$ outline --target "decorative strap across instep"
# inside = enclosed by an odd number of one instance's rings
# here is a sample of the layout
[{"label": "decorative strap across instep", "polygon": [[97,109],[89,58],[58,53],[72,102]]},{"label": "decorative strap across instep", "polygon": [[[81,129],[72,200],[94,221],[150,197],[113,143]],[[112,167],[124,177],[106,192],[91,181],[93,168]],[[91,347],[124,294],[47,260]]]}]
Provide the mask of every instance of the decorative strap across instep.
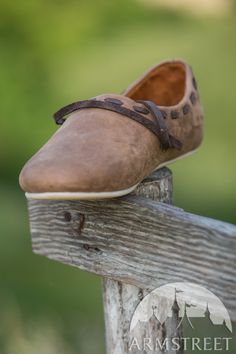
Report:
[{"label": "decorative strap across instep", "polygon": [[[94,99],[74,102],[64,107],[57,111],[54,115],[54,119],[57,125],[62,125],[66,120],[65,116],[73,112],[78,110],[92,108],[96,108],[103,109],[115,112],[125,116],[141,124],[148,129],[157,136],[160,142],[162,150],[166,150],[172,148],[181,149],[182,143],[168,132],[165,121],[163,115],[161,111],[155,103],[151,101],[135,101],[139,104],[142,104],[142,106],[133,106],[134,110],[129,109],[123,106],[124,103],[120,100],[115,98],[110,97],[103,100],[105,101]],[[149,114],[150,112],[156,121],[152,121],[144,116],[144,114]]]}]

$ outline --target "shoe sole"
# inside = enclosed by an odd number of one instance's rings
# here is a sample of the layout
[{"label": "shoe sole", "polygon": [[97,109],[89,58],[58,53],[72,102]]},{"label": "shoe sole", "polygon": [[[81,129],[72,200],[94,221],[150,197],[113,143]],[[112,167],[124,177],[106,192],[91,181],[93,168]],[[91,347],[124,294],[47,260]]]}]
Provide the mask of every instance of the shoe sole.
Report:
[{"label": "shoe sole", "polygon": [[[120,197],[128,194],[132,192],[142,181],[126,189],[116,191],[108,192],[52,192],[32,193],[26,192],[25,195],[27,199],[48,200],[88,200],[107,199]],[[163,167],[175,162],[185,157],[192,155],[192,154],[199,149],[197,148],[177,158],[171,160],[166,163],[159,164],[157,168],[153,170],[153,172],[162,168]]]}]

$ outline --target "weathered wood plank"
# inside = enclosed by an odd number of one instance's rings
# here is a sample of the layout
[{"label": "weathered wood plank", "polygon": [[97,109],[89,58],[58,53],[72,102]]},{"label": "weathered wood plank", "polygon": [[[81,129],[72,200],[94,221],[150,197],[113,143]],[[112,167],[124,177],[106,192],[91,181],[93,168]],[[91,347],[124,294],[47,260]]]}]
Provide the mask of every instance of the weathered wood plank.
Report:
[{"label": "weathered wood plank", "polygon": [[122,198],[106,201],[45,201],[29,200],[30,225],[34,252],[103,276],[132,284],[138,287],[152,289],[169,282],[184,281],[195,282],[206,287],[220,297],[230,312],[232,319],[236,319],[236,282],[235,278],[236,260],[236,226],[215,220],[187,213],[180,209],[163,203],[158,203],[146,198],[131,195]]},{"label": "weathered wood plank", "polygon": [[107,354],[128,354],[130,345],[130,327],[132,316],[135,310],[135,309],[142,299],[148,292],[144,290],[141,290],[137,287],[133,285],[127,284],[107,278],[105,278],[103,284],[104,315],[105,317],[106,341]]},{"label": "weathered wood plank", "polygon": [[[130,331],[130,326],[133,314],[137,306],[143,298],[150,291],[143,289],[141,289],[133,285],[125,283],[108,278],[103,278],[103,288],[104,310],[106,337],[106,348],[108,354],[126,354],[136,352],[130,349],[133,336]],[[142,196],[157,201],[168,203],[172,203],[172,175],[170,170],[165,168],[154,173],[140,184],[133,194],[137,196]],[[166,332],[160,331],[157,330],[155,324],[151,324],[150,333],[153,337],[158,337],[161,343],[165,338]],[[148,334],[140,328],[139,328],[135,334],[142,341]],[[162,354],[163,350],[159,349],[155,354]],[[168,328],[169,332],[171,333],[171,328]],[[178,326],[175,322],[175,328]],[[177,331],[181,332],[182,328]]]}]

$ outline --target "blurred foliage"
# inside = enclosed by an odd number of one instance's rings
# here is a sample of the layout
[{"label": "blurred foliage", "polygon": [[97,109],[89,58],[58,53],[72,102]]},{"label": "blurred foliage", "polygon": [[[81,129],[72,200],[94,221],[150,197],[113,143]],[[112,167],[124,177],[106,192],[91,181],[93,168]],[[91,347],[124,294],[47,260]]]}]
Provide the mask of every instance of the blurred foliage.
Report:
[{"label": "blurred foliage", "polygon": [[[46,142],[56,128],[51,117],[53,112],[65,104],[106,92],[120,92],[152,65],[165,58],[182,57],[192,64],[198,80],[202,99],[205,109],[205,141],[198,153],[173,165],[175,185],[175,204],[193,212],[236,223],[235,207],[236,197],[235,185],[236,175],[235,159],[236,145],[235,133],[236,127],[235,83],[236,79],[236,50],[235,41],[236,25],[234,16],[197,18],[130,0],[104,1],[47,0],[16,1],[2,0],[0,6],[0,95],[1,99],[0,162],[1,169],[0,184],[0,280],[0,311],[2,319],[0,325],[0,353],[8,354],[69,353],[79,352],[83,354],[94,352],[98,354],[104,352],[103,341],[102,302],[100,291],[100,280],[96,277],[33,255],[31,251],[26,206],[23,193],[18,189],[18,174],[25,161]],[[45,347],[40,348],[41,339],[45,338]],[[85,340],[89,331],[92,339]]]}]

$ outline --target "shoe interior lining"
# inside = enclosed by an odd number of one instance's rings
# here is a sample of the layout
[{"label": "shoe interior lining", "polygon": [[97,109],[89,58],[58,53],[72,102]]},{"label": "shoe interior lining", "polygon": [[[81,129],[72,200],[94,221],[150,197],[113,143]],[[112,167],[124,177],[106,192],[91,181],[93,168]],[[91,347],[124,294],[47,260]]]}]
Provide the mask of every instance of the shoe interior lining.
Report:
[{"label": "shoe interior lining", "polygon": [[150,72],[150,74],[142,80],[125,95],[135,100],[150,100],[161,106],[171,106],[175,105],[179,103],[183,97],[185,92],[186,78],[186,74],[185,65],[181,62],[168,62],[170,63],[165,63],[157,67],[157,68]]}]

